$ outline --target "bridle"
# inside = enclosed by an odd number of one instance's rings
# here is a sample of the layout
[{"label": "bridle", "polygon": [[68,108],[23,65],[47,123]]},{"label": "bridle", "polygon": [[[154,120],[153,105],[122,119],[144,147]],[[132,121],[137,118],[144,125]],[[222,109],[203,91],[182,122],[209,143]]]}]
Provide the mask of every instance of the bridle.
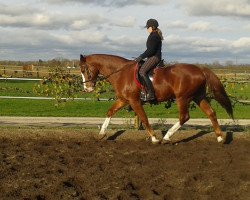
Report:
[{"label": "bridle", "polygon": [[[84,83],[91,82],[96,83],[97,81],[97,77],[94,81],[94,77],[93,79],[92,76],[90,72],[89,68],[86,62],[83,64],[83,68],[85,72],[86,70],[88,80],[82,82]],[[82,71],[81,73],[83,74]]]},{"label": "bridle", "polygon": [[95,78],[95,81],[94,78],[92,78],[88,65],[86,62],[84,62],[83,67],[84,71],[86,70],[88,78],[88,80],[82,82],[85,83],[91,82],[95,84],[98,80],[99,81],[106,80],[108,78],[112,75],[116,73],[121,71],[122,69],[123,71],[123,66],[121,69],[117,70],[106,76],[100,77]]}]

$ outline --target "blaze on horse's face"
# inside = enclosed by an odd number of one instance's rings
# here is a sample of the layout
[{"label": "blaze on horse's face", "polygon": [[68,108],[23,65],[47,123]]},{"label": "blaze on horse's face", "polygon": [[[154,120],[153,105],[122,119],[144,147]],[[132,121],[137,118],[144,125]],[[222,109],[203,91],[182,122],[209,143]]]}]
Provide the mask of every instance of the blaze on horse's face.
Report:
[{"label": "blaze on horse's face", "polygon": [[81,72],[83,83],[83,88],[84,92],[92,92],[94,89],[96,76],[92,73],[94,71],[91,66],[87,64],[86,59],[86,57],[82,55],[80,55],[80,62],[79,64]]}]

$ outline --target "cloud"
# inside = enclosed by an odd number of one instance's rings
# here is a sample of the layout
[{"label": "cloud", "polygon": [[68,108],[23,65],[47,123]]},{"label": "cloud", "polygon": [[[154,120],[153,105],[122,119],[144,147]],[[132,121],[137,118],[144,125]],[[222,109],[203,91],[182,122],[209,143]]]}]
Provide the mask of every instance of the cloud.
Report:
[{"label": "cloud", "polygon": [[39,10],[34,8],[28,7],[30,6],[25,7],[19,6],[12,6],[0,3],[0,13],[1,15],[16,16],[22,15],[24,13],[28,13],[33,14],[38,12]]},{"label": "cloud", "polygon": [[225,28],[221,27],[217,27],[217,28],[209,22],[205,21],[198,21],[191,23],[180,20],[176,20],[178,21],[174,21],[168,24],[167,27],[173,29],[185,29],[191,31],[200,32],[215,31],[221,31],[225,29],[226,30]]},{"label": "cloud", "polygon": [[110,23],[110,25],[112,25],[122,27],[134,27],[136,23],[136,21],[135,17],[129,16],[127,16],[121,19],[114,19],[113,22]]},{"label": "cloud", "polygon": [[167,46],[167,55],[169,55],[170,59],[178,60],[184,62],[198,62],[202,60],[204,58],[206,58],[206,60],[211,59],[218,58],[216,57],[221,56],[220,60],[229,54],[231,54],[230,51],[229,47],[231,42],[223,39],[213,39],[197,37],[185,37],[177,35],[171,35],[166,38],[164,46]]},{"label": "cloud", "polygon": [[184,29],[188,28],[188,27],[187,23],[181,20],[176,20],[178,21],[174,21],[168,24],[167,27],[170,28],[180,29]]},{"label": "cloud", "polygon": [[2,13],[0,11],[0,27],[13,27],[26,28],[30,27],[43,30],[57,30],[61,29],[66,30],[77,30],[98,29],[103,28],[106,24],[106,28],[108,26],[130,27],[134,27],[136,23],[135,17],[129,16],[124,17],[120,18],[107,18],[101,14],[97,13],[82,14],[80,13],[70,13],[66,15],[63,13],[50,11],[46,11],[35,9],[28,7],[28,11],[31,10],[34,12],[28,12],[25,8],[14,6],[3,6],[0,10]]},{"label": "cloud", "polygon": [[250,25],[247,25],[243,27],[243,30],[246,31],[250,32]]},{"label": "cloud", "polygon": [[[129,58],[137,56],[145,50],[145,37],[141,36],[136,37],[132,37],[128,35],[114,36],[109,36],[108,33],[101,31],[92,31],[88,30],[82,31],[73,31],[62,33],[57,31],[53,32],[44,30],[35,30],[31,28],[4,30],[0,28],[2,37],[0,39],[1,49],[1,57],[5,57],[7,59],[16,60],[14,59],[26,60],[51,59],[56,57],[77,58],[80,53],[84,51],[85,54],[98,53],[105,53],[119,55]],[[233,59],[237,56],[239,62],[247,62],[247,58],[246,56],[250,51],[250,37],[244,37],[234,40],[219,39],[202,37],[192,37],[176,35],[170,35],[165,38],[163,46],[163,56],[167,61],[172,60],[176,60],[182,62],[212,62],[215,60],[219,60],[222,62]],[[13,43],[13,38],[15,39]]]},{"label": "cloud", "polygon": [[36,14],[32,15],[24,15],[16,16],[0,15],[1,16],[0,21],[0,26],[7,27],[5,26],[16,27],[29,27],[34,26],[39,27],[45,27],[50,25],[51,24],[52,24],[50,19],[51,18],[46,15],[40,14]]},{"label": "cloud", "polygon": [[248,50],[250,53],[250,37],[244,37],[240,38],[237,40],[233,42],[232,41],[232,46],[233,48],[237,48],[239,50]]},{"label": "cloud", "polygon": [[[30,0],[25,3],[17,4],[17,0],[10,1],[4,0],[5,4],[0,2],[0,33],[1,31],[0,44],[1,47],[0,54],[1,59],[22,60],[49,59],[61,56],[68,58],[76,58],[84,50],[86,54],[95,53],[105,53],[119,55],[129,58],[137,56],[145,50],[145,44],[147,37],[145,30],[139,29],[138,24],[143,24],[145,14],[142,10],[150,14],[154,13],[156,17],[162,14],[162,23],[167,23],[163,20],[170,20],[166,26],[162,26],[163,32],[170,33],[165,38],[163,48],[163,56],[166,60],[171,59],[186,62],[197,62],[212,61],[216,59],[221,61],[237,57],[239,62],[244,60],[249,63],[250,57],[250,42],[249,36],[250,27],[246,20],[235,21],[227,18],[204,18],[198,17],[199,21],[195,21],[197,17],[190,17],[181,9],[176,9],[176,1],[166,0],[160,0],[156,1],[148,0],[72,0],[38,0],[33,4],[27,4],[32,1]],[[247,18],[249,13],[248,11],[250,0],[240,0],[236,1],[222,0],[218,2],[209,0],[205,2],[190,0],[178,1],[177,2],[182,2],[189,14],[197,16],[225,16],[242,17]],[[168,2],[172,4],[167,8],[163,6]],[[167,12],[169,8],[174,12]],[[147,7],[140,7],[145,5],[151,5]],[[244,4],[244,9],[239,6]]]},{"label": "cloud", "polygon": [[109,22],[106,18],[99,14],[85,14],[87,15],[79,14],[68,14],[50,11],[46,11],[40,10],[27,6],[27,8],[22,7],[13,5],[14,6],[10,6],[3,5],[0,8],[0,23],[0,27],[15,27],[24,28],[31,27],[39,29],[53,30],[62,29],[66,29],[64,30],[71,29],[72,30],[89,29],[91,25],[92,27],[97,26],[95,27],[102,25],[105,21]]},{"label": "cloud", "polygon": [[124,35],[120,36],[111,38],[113,39],[110,38],[109,45],[112,46],[119,47],[120,49],[127,48],[127,50],[131,50],[135,49],[139,50],[142,49],[142,51],[143,51],[145,47],[144,42],[144,38],[142,37],[132,37]]},{"label": "cloud", "polygon": [[4,46],[9,45],[7,46],[13,47],[17,46],[16,47],[28,46],[32,47],[33,46],[48,45],[53,45],[54,43],[54,38],[51,38],[51,34],[46,31],[40,31],[32,29],[26,28],[22,29],[14,28],[10,30],[8,29],[0,29],[2,37],[0,37],[0,44]]},{"label": "cloud", "polygon": [[215,60],[219,60],[221,62],[225,62],[229,60],[234,60],[236,56],[239,63],[249,63],[250,45],[250,37],[245,37],[239,38],[235,40],[222,39],[199,37],[185,37],[178,35],[170,35],[165,38],[164,45],[167,47],[166,52],[169,58],[173,60],[177,60],[183,62],[200,62],[204,59],[205,62],[211,62]]},{"label": "cloud", "polygon": [[226,16],[237,17],[250,18],[250,1],[248,0],[236,0],[238,1],[230,0],[222,0],[218,1],[210,0],[202,1],[192,0],[188,0],[183,4],[190,15],[199,16]]},{"label": "cloud", "polygon": [[197,21],[199,22],[195,22],[189,25],[189,29],[194,31],[198,31],[202,32],[209,31],[213,30],[213,29],[210,23],[209,22],[201,21]]},{"label": "cloud", "polygon": [[[93,27],[97,27],[109,22],[109,20],[101,15],[97,14],[90,14],[86,15],[72,16],[70,20],[69,19],[68,27],[70,27],[70,29],[76,30],[89,29]],[[70,19],[70,15],[66,17],[69,17]]]},{"label": "cloud", "polygon": [[78,32],[73,32],[71,35],[72,40],[74,40],[74,45],[80,46],[84,46],[84,44],[96,44],[100,46],[105,44],[109,39],[108,38],[105,34],[105,33],[97,31],[93,32],[80,31]]},{"label": "cloud", "polygon": [[116,7],[123,7],[133,5],[159,5],[163,4],[167,2],[169,2],[169,0],[132,0],[47,0],[48,3],[75,3],[90,4],[98,6],[111,7],[109,6]]},{"label": "cloud", "polygon": [[167,37],[165,42],[168,47],[176,51],[188,51],[192,50],[194,52],[206,53],[213,52],[215,53],[221,51],[225,51],[230,50],[230,46],[232,45],[233,41],[228,40],[224,39],[219,39],[200,37],[182,37],[178,35],[171,35]]}]

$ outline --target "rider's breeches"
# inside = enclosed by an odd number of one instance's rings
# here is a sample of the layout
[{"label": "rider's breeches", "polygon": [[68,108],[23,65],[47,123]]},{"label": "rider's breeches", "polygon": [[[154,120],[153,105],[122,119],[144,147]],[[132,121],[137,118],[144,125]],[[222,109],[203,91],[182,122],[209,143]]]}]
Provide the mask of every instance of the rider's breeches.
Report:
[{"label": "rider's breeches", "polygon": [[153,68],[157,66],[156,65],[159,63],[159,59],[155,56],[148,58],[142,66],[139,71],[140,76],[146,76],[149,71]]}]

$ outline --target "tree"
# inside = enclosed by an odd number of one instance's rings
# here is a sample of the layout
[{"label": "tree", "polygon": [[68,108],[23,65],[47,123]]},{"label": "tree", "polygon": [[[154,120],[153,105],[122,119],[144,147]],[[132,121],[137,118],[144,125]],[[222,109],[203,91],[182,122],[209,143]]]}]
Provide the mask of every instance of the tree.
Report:
[{"label": "tree", "polygon": [[69,100],[72,100],[77,97],[77,93],[82,89],[82,81],[80,77],[75,75],[69,74],[65,69],[64,63],[58,60],[52,60],[49,65],[49,74],[48,76],[43,78],[43,79],[39,84],[35,85],[34,90],[35,93],[42,94],[47,96],[54,97],[55,101],[55,106],[59,106],[60,103],[65,102]]}]

